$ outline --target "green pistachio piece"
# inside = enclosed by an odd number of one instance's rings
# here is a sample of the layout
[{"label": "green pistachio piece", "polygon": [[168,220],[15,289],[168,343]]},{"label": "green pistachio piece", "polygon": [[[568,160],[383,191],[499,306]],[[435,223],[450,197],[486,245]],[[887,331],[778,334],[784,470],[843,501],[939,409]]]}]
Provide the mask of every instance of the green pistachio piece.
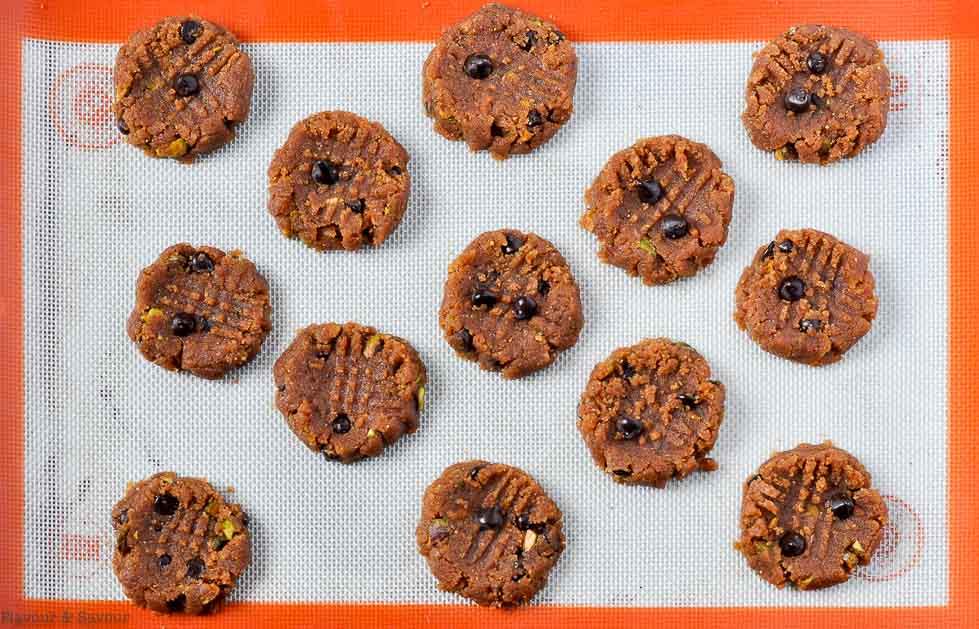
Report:
[{"label": "green pistachio piece", "polygon": [[221,522],[220,527],[222,532],[227,540],[231,540],[237,530],[233,522],[230,519],[226,519]]},{"label": "green pistachio piece", "polygon": [[643,250],[654,256],[658,255],[657,251],[648,238],[642,238],[638,243],[638,247]]},{"label": "green pistachio piece", "polygon": [[417,396],[418,408],[419,412],[423,410],[425,405],[425,395],[426,391],[424,386],[420,386],[418,390]]}]

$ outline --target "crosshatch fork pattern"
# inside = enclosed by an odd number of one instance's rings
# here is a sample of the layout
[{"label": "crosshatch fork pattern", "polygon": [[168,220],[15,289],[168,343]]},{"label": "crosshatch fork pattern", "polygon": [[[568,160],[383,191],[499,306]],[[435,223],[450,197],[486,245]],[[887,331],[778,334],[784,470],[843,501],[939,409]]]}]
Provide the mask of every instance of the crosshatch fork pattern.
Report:
[{"label": "crosshatch fork pattern", "polygon": [[[231,486],[253,521],[255,556],[234,597],[247,600],[453,602],[459,599],[439,591],[415,547],[414,530],[424,489],[448,464],[471,457],[510,463],[529,471],[565,512],[568,547],[537,603],[640,606],[789,605],[929,605],[947,602],[946,493],[947,339],[947,43],[894,41],[883,46],[899,90],[883,140],[856,159],[825,168],[780,163],[751,147],[738,117],[752,52],[759,44],[579,44],[581,63],[574,118],[551,142],[532,155],[500,163],[436,136],[423,114],[417,74],[429,44],[248,44],[258,74],[252,112],[235,142],[191,167],[147,158],[115,140],[104,110],[115,46],[26,41],[23,46],[23,239],[25,324],[25,593],[32,598],[121,599],[110,565],[112,542],[108,513],[128,482],[164,469],[208,477],[219,487]],[[876,572],[825,593],[777,592],[752,574],[733,549],[742,482],[772,451],[828,438],[853,451],[874,475],[876,487],[910,510],[900,518],[894,556],[914,557],[913,568]],[[577,400],[593,365],[614,349],[648,336],[671,336],[698,348],[728,389],[727,414],[713,453],[721,468],[657,490],[616,486],[593,466],[574,426]],[[710,145],[737,186],[730,238],[713,265],[691,280],[653,289],[596,260],[594,238],[577,226],[584,191],[610,154],[640,137],[675,132]],[[347,467],[321,460],[295,439],[274,407],[271,366],[299,326],[325,320],[356,320],[408,339],[420,352],[431,378],[420,428],[377,459]],[[586,323],[579,343],[548,369],[526,380],[506,382],[456,358],[439,334],[437,312],[447,265],[476,233],[504,226],[533,231],[551,240],[566,257],[581,286]],[[381,122],[409,150],[413,189],[404,223],[379,250],[319,255],[280,236],[266,211],[266,166],[295,121],[317,110],[347,109]],[[123,334],[138,270],[178,240],[243,250],[266,276],[272,289],[273,331],[253,364],[216,383],[168,373],[146,363]],[[873,330],[838,365],[815,370],[763,354],[732,322],[734,285],[753,252],[783,227],[821,228],[870,253],[882,306]]]}]

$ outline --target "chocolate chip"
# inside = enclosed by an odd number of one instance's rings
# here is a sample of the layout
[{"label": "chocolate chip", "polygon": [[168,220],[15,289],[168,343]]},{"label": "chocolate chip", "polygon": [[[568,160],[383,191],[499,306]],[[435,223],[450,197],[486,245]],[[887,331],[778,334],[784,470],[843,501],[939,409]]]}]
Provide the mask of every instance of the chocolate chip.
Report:
[{"label": "chocolate chip", "polygon": [[627,477],[631,476],[631,471],[629,470],[615,469],[617,470],[613,470],[613,474],[620,477]]},{"label": "chocolate chip", "polygon": [[502,253],[509,255],[514,253],[520,249],[524,243],[522,240],[510,233],[505,233],[506,244],[501,247]]},{"label": "chocolate chip", "polygon": [[692,408],[698,405],[700,401],[694,396],[683,394],[679,394],[678,398],[683,405],[688,408]]},{"label": "chocolate chip", "polygon": [[472,295],[471,299],[474,306],[479,307],[491,307],[496,304],[498,298],[492,291],[486,290],[477,290]]},{"label": "chocolate chip", "polygon": [[524,531],[528,530],[531,526],[529,514],[523,513],[518,516],[515,520],[515,525],[519,530]]},{"label": "chocolate chip", "polygon": [[196,325],[196,318],[193,314],[182,312],[178,312],[173,317],[171,321],[171,331],[175,336],[182,337],[188,336],[195,331]]},{"label": "chocolate chip", "polygon": [[544,120],[539,111],[535,109],[529,111],[527,121],[527,128],[534,128],[539,126],[543,124]]},{"label": "chocolate chip", "polygon": [[495,121],[491,123],[490,129],[490,133],[492,137],[505,137],[506,133],[505,129],[498,125]]},{"label": "chocolate chip", "polygon": [[786,557],[795,557],[804,553],[806,549],[806,541],[798,532],[790,531],[782,535],[779,541],[782,554]]},{"label": "chocolate chip", "polygon": [[778,293],[781,299],[791,302],[797,301],[803,297],[805,293],[805,284],[801,279],[796,276],[792,276],[783,280],[780,284],[778,289]]},{"label": "chocolate chip", "polygon": [[637,188],[638,195],[641,202],[649,204],[654,204],[662,198],[663,194],[663,190],[660,184],[654,180],[650,180],[648,181],[640,182]]},{"label": "chocolate chip", "polygon": [[817,319],[805,319],[800,322],[799,327],[800,331],[807,332],[811,330],[816,331],[820,330],[822,326],[822,321]]},{"label": "chocolate chip", "polygon": [[471,54],[464,60],[464,71],[471,79],[481,80],[486,79],[493,72],[494,68],[492,61],[487,56],[480,54]]},{"label": "chocolate chip", "polygon": [[400,176],[402,173],[402,169],[398,166],[394,165],[396,166],[393,166],[388,169],[388,173],[394,176]]},{"label": "chocolate chip", "polygon": [[311,177],[317,183],[323,185],[335,185],[339,180],[339,170],[334,164],[327,160],[321,160],[314,163],[311,170]]},{"label": "chocolate chip", "polygon": [[472,480],[477,480],[479,472],[485,466],[481,465],[477,465],[470,470],[469,477]]},{"label": "chocolate chip", "polygon": [[498,506],[494,506],[483,510],[478,514],[477,519],[479,530],[498,529],[504,524],[504,515]]},{"label": "chocolate chip", "polygon": [[199,327],[202,333],[206,333],[210,331],[211,327],[212,327],[208,319],[203,317],[199,317]]},{"label": "chocolate chip", "polygon": [[543,279],[538,279],[537,292],[541,295],[547,295],[551,289],[551,285],[547,281]]},{"label": "chocolate chip", "polygon": [[642,423],[632,418],[624,417],[620,417],[616,422],[616,431],[625,439],[630,440],[636,438],[642,433],[643,429]]},{"label": "chocolate chip", "polygon": [[854,514],[855,504],[851,497],[844,494],[838,494],[829,498],[828,505],[837,519],[844,520],[849,518]]},{"label": "chocolate chip", "polygon": [[778,248],[780,252],[787,253],[791,252],[794,248],[794,244],[791,240],[787,239],[779,243]]},{"label": "chocolate chip", "polygon": [[525,43],[520,46],[523,50],[529,52],[537,42],[538,36],[536,32],[529,29],[526,33],[526,39]]},{"label": "chocolate chip", "polygon": [[526,320],[531,318],[537,313],[538,307],[536,301],[532,298],[528,296],[521,296],[515,301],[513,308],[514,315],[517,320]]},{"label": "chocolate chip", "polygon": [[622,371],[622,375],[625,379],[629,379],[637,373],[634,367],[627,361],[623,361],[620,366]]},{"label": "chocolate chip", "polygon": [[347,201],[345,204],[351,211],[357,214],[361,214],[365,211],[366,207],[364,199],[358,199],[354,201]]},{"label": "chocolate chip", "polygon": [[822,108],[825,104],[824,98],[814,92],[811,96],[811,102],[814,107],[818,108]]},{"label": "chocolate chip", "polygon": [[158,565],[162,568],[164,568],[171,564],[172,558],[169,554],[162,554],[158,559]]},{"label": "chocolate chip", "polygon": [[190,257],[190,268],[195,272],[211,272],[214,268],[214,263],[211,257],[206,252],[199,252]]},{"label": "chocolate chip", "polygon": [[796,113],[801,113],[807,111],[810,104],[810,95],[806,90],[800,87],[797,87],[790,90],[784,97],[784,104],[787,109]]},{"label": "chocolate chip", "polygon": [[154,510],[157,514],[167,516],[173,515],[179,507],[179,500],[174,496],[170,494],[163,494],[155,497],[154,504]]},{"label": "chocolate chip", "polygon": [[124,119],[118,118],[116,122],[118,131],[124,135],[128,135],[130,132],[130,130]]},{"label": "chocolate chip", "polygon": [[166,605],[168,610],[174,612],[179,612],[184,610],[186,603],[186,598],[185,594],[180,594],[175,598],[167,602]]},{"label": "chocolate chip", "polygon": [[349,417],[345,414],[339,414],[332,420],[332,429],[335,434],[344,434],[350,431],[352,425]]},{"label": "chocolate chip", "polygon": [[192,579],[198,578],[203,572],[205,565],[203,561],[200,558],[196,557],[189,560],[187,564],[187,576]]},{"label": "chocolate chip", "polygon": [[689,228],[686,219],[679,215],[675,214],[667,214],[661,219],[660,228],[664,236],[668,239],[675,240],[681,238],[687,234]]},{"label": "chocolate chip", "polygon": [[828,61],[826,57],[819,52],[813,52],[808,55],[806,63],[809,69],[813,74],[823,74],[826,70],[828,66]]},{"label": "chocolate chip", "polygon": [[474,351],[473,336],[468,330],[464,328],[457,333],[457,337],[462,347],[465,352],[470,352]]},{"label": "chocolate chip", "polygon": [[213,537],[209,540],[209,546],[212,550],[217,551],[222,549],[227,543],[227,538],[222,535]]},{"label": "chocolate chip", "polygon": [[178,76],[174,83],[174,88],[178,96],[187,97],[197,94],[200,88],[197,78],[191,74],[185,74]]},{"label": "chocolate chip", "polygon": [[762,260],[768,259],[773,257],[774,255],[775,242],[773,240],[768,246],[762,256]]},{"label": "chocolate chip", "polygon": [[189,45],[194,43],[200,35],[202,31],[202,27],[200,23],[194,20],[186,20],[181,25],[179,31],[181,39],[187,44]]}]

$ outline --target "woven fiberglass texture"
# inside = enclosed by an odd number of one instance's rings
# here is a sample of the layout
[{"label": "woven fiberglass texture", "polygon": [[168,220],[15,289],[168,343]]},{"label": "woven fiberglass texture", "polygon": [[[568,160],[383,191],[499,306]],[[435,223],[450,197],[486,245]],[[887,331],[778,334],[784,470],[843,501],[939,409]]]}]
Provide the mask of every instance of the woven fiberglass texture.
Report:
[{"label": "woven fiberglass texture", "polygon": [[[580,63],[575,117],[543,150],[502,163],[435,135],[422,111],[418,74],[429,44],[249,44],[258,75],[252,113],[234,143],[191,166],[153,159],[118,141],[108,109],[115,46],[28,41],[23,44],[23,236],[26,394],[24,591],[31,598],[121,599],[110,564],[113,545],[108,512],[129,482],[166,469],[206,477],[244,505],[253,522],[255,556],[234,597],[248,600],[452,602],[460,599],[440,592],[415,546],[414,531],[423,489],[450,463],[476,457],[518,465],[534,475],[563,509],[569,546],[537,602],[621,606],[792,605],[941,605],[946,602],[947,206],[948,47],[945,42],[892,42],[883,45],[894,80],[893,108],[884,138],[859,158],[825,168],[779,162],[750,146],[740,121],[743,86],[757,44],[579,44]],[[776,590],[753,575],[735,550],[742,481],[774,451],[829,438],[861,457],[887,500],[894,520],[876,561],[845,586],[815,594]],[[577,226],[584,191],[610,154],[641,137],[675,132],[711,145],[738,186],[730,237],[713,266],[693,279],[653,289],[596,260],[594,238]],[[714,453],[720,468],[656,490],[618,486],[593,466],[575,427],[577,400],[593,365],[613,349],[654,335],[688,341],[703,353],[728,389],[727,414]],[[295,439],[273,406],[272,364],[300,325],[349,319],[407,338],[429,366],[430,384],[420,430],[375,460],[346,467],[315,456]],[[511,383],[456,358],[441,337],[436,317],[447,264],[479,232],[505,226],[538,232],[562,250],[581,285],[586,324],[580,341],[548,370]],[[379,250],[321,255],[281,236],[266,211],[266,167],[293,123],[312,112],[344,108],[381,122],[410,151],[413,186],[407,218]],[[170,244],[181,241],[242,249],[271,283],[275,327],[254,363],[221,382],[164,372],[143,360],[123,332],[138,272]],[[732,322],[734,286],[754,251],[784,226],[826,230],[871,254],[881,305],[874,328],[838,365],[817,370],[774,358],[756,347]]]}]

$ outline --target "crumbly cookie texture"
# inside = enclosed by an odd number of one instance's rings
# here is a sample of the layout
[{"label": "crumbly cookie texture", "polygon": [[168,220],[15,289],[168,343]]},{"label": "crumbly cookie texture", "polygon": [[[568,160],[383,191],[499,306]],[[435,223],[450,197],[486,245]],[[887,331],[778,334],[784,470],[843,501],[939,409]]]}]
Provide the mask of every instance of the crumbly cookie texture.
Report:
[{"label": "crumbly cookie texture", "polygon": [[618,349],[594,368],[578,407],[578,428],[597,466],[618,482],[664,487],[671,478],[682,478],[699,469],[709,471],[716,469],[715,461],[708,456],[716,440],[724,414],[725,389],[721,383],[711,378],[710,367],[701,355],[688,345],[661,338],[645,340],[631,347]]},{"label": "crumbly cookie texture", "polygon": [[787,583],[804,590],[819,589],[846,582],[856,566],[868,564],[881,540],[888,518],[886,504],[871,484],[871,477],[858,460],[850,454],[828,442],[818,445],[802,444],[791,450],[774,455],[745,483],[741,514],[741,537],[737,545],[752,568],[764,579],[781,589]]},{"label": "crumbly cookie texture", "polygon": [[886,126],[890,92],[890,78],[883,54],[874,41],[848,30],[820,25],[803,25],[791,28],[757,53],[746,87],[746,108],[741,118],[751,140],[759,149],[772,152],[776,159],[825,164],[857,155],[880,138]]},{"label": "crumbly cookie texture", "polygon": [[167,248],[154,263],[142,270],[137,282],[135,304],[127,323],[127,332],[146,359],[168,370],[185,371],[204,378],[219,378],[229,371],[247,363],[256,355],[271,328],[271,310],[268,285],[255,266],[238,251],[226,252],[211,246],[196,247],[182,242]]},{"label": "crumbly cookie texture", "polygon": [[874,277],[869,268],[869,256],[831,235],[813,229],[781,230],[774,240],[758,249],[751,265],[744,270],[737,286],[735,320],[763,349],[776,355],[809,365],[818,366],[836,362],[869,331],[878,309],[878,300],[874,288]]},{"label": "crumbly cookie texture", "polygon": [[731,218],[735,187],[732,179],[721,170],[722,163],[707,146],[675,135],[643,139],[612,156],[585,195],[586,210],[580,224],[600,241],[598,255],[602,261],[621,268],[649,285],[662,284],[693,275],[713,262],[718,250],[726,241]]},{"label": "crumbly cookie texture", "polygon": [[428,487],[423,498],[421,518],[416,529],[417,543],[441,589],[454,592],[485,606],[511,607],[525,603],[545,585],[548,574],[564,550],[562,513],[536,481],[519,468],[473,460],[452,465]]},{"label": "crumbly cookie texture", "polygon": [[497,4],[487,4],[472,15],[446,30],[425,62],[423,70],[423,99],[427,115],[434,119],[434,131],[451,140],[464,140],[473,151],[488,150],[495,158],[504,159],[511,155],[527,153],[547,142],[571,117],[577,73],[577,58],[571,43],[552,23],[521,11]]},{"label": "crumbly cookie texture", "polygon": [[535,234],[506,229],[481,234],[452,262],[444,288],[439,321],[447,341],[460,357],[478,362],[483,369],[501,372],[505,378],[520,378],[550,365],[560,353],[576,343],[584,322],[578,286],[564,258],[551,243]]},{"label": "crumbly cookie texture", "polygon": [[134,34],[118,51],[113,75],[115,91],[113,107],[118,128],[127,142],[140,148],[150,156],[176,159],[188,162],[229,142],[234,136],[234,128],[248,116],[255,77],[250,57],[241,49],[238,40],[222,27],[196,16],[168,17],[152,27]]},{"label": "crumbly cookie texture", "polygon": [[173,472],[163,472],[129,486],[124,496],[112,509],[112,523],[116,537],[113,568],[126,596],[137,605],[162,613],[183,613],[195,615],[213,611],[230,592],[250,562],[251,543],[247,517],[239,505],[229,503],[204,479],[181,477]]},{"label": "crumbly cookie texture", "polygon": [[377,455],[404,435],[416,431],[425,399],[426,369],[414,348],[403,339],[380,332],[374,328],[350,322],[343,325],[332,323],[312,325],[302,330],[275,363],[276,405],[297,437],[311,450],[322,453],[328,458],[349,462]]}]

